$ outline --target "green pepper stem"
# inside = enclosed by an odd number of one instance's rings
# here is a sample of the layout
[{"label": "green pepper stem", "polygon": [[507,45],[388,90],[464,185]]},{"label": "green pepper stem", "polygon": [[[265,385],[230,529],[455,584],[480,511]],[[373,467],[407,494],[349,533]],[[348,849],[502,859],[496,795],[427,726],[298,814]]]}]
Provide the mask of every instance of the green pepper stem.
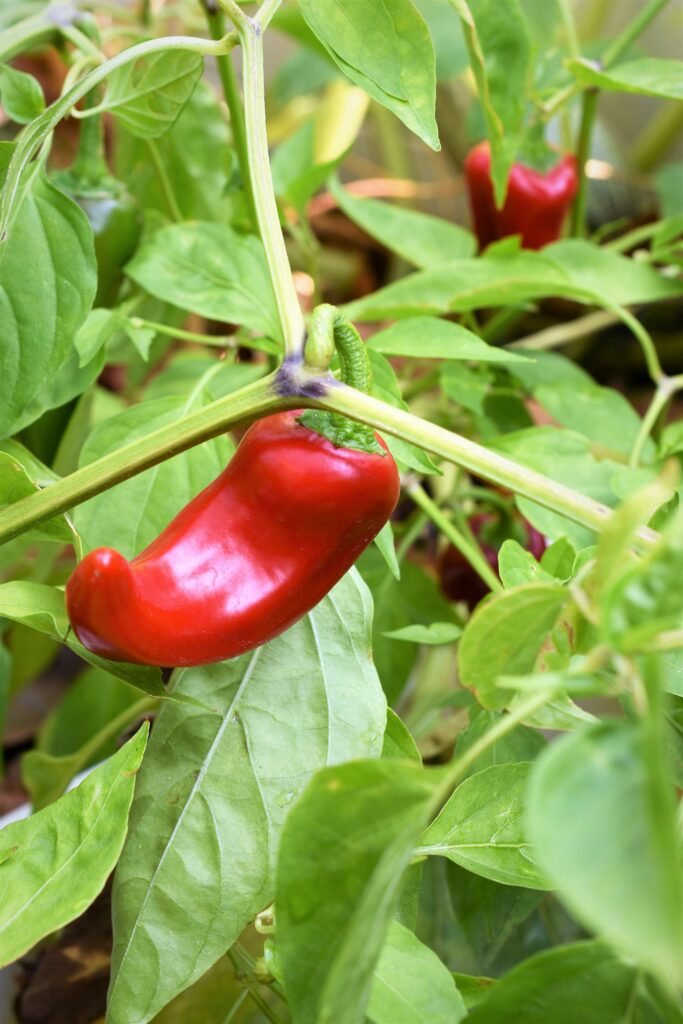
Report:
[{"label": "green pepper stem", "polygon": [[266,125],[262,32],[260,24],[243,16],[236,23],[244,57],[244,106],[248,163],[259,231],[264,248],[281,324],[285,357],[293,360],[300,359],[303,352],[305,333],[304,321],[294,284],[276,203],[270,166]]},{"label": "green pepper stem", "polygon": [[[506,488],[599,533],[612,514],[612,510],[604,505],[472,441],[379,400],[338,383],[329,388],[323,396],[311,399],[310,403],[319,408],[342,413],[347,416],[358,419],[376,429],[410,442],[491,482]],[[639,543],[649,546],[657,541],[659,535],[643,526],[637,533]]]},{"label": "green pepper stem", "polygon": [[[302,374],[301,384],[291,377],[283,384],[279,374],[273,374],[188,415],[171,426],[166,426],[107,455],[40,491],[4,508],[0,513],[0,544],[43,521],[71,508],[144,470],[223,432],[232,425],[285,409],[308,407],[337,412],[412,443],[474,473],[490,482],[506,488],[599,533],[612,514],[611,509],[536,472],[459,435],[325,377]],[[642,526],[636,534],[640,544],[649,547],[659,539],[657,533]]]},{"label": "green pepper stem", "polygon": [[[248,207],[255,228],[258,222],[250,174],[244,110],[240,99],[234,66],[230,54],[222,54],[215,57],[217,68],[229,114],[232,137],[238,160],[240,172]],[[203,0],[209,30],[213,40],[220,40],[225,34],[225,19],[222,11],[213,9],[210,0]]]}]

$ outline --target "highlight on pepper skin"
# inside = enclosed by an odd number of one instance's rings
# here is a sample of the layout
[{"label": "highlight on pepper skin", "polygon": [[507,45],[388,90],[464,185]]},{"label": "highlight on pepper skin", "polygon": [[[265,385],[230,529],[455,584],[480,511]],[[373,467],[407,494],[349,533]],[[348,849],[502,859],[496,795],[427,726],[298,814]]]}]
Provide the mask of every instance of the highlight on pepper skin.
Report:
[{"label": "highlight on pepper skin", "polygon": [[388,520],[398,500],[400,488],[398,469],[384,442],[377,436],[384,455],[342,448],[297,422],[300,410],[265,417],[250,427],[225,471],[181,511],[157,539],[129,563],[120,553],[106,547],[92,551],[80,562],[66,585],[67,611],[76,635],[90,651],[115,660],[173,667],[211,663],[236,656],[275,638],[315,606],[348,570]]}]

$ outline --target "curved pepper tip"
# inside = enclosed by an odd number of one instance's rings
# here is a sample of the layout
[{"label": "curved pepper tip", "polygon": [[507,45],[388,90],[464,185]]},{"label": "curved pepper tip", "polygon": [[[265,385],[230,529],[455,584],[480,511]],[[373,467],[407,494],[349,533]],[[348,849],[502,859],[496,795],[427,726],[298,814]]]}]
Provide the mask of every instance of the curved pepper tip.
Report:
[{"label": "curved pepper tip", "polygon": [[105,638],[108,623],[121,602],[130,600],[133,590],[133,576],[130,564],[119,552],[111,548],[97,548],[83,558],[67,582],[66,591],[66,604],[69,620],[78,638],[90,651],[110,658],[116,650]]}]

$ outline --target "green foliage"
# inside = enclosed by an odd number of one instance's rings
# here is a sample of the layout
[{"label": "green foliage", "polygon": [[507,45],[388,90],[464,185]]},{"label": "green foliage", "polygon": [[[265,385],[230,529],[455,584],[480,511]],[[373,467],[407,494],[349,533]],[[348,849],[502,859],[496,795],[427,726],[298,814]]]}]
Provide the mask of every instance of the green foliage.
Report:
[{"label": "green foliage", "polygon": [[[167,27],[156,8],[6,0],[0,12],[0,183],[0,727],[0,806],[13,805],[19,779],[32,803],[30,817],[0,826],[0,964],[36,957],[97,898],[112,873],[114,942],[107,1019],[111,1024],[249,1024],[256,1017],[299,1024],[622,1024],[681,1024],[683,917],[680,834],[683,775],[683,558],[680,327],[683,203],[674,143],[680,127],[681,63],[659,54],[657,32],[644,34],[663,0],[619,13],[623,32],[608,40],[610,4],[579,11],[566,0],[307,0],[294,4],[177,4]],[[346,416],[381,434],[399,467],[403,492],[392,516],[352,569],[308,615],[270,642],[223,663],[164,669],[107,660],[87,650],[69,626],[63,589],[83,552],[106,545],[134,558],[227,466],[245,428],[261,414],[303,407],[308,417]],[[577,156],[580,196],[562,232],[541,250],[522,249],[517,235],[480,244],[467,220],[462,170],[469,148],[485,136],[492,151],[492,183],[500,205],[514,162],[531,162],[541,174],[565,152]],[[111,306],[92,308],[104,262],[82,208],[48,182],[69,161],[75,134],[102,114],[106,163],[144,211],[144,229]],[[339,362],[301,364],[300,347],[321,303],[356,322],[374,374],[371,396],[338,385]],[[78,1005],[95,961],[86,935],[63,1007]],[[649,97],[653,121],[626,140],[639,96]],[[322,480],[302,478],[293,494],[302,509]],[[272,30],[287,37],[286,53],[261,42]],[[245,581],[258,596],[259,574],[244,564]],[[258,571],[278,579],[275,557]]]},{"label": "green foliage", "polygon": [[125,838],[128,814],[135,786],[135,777],[144,752],[148,727],[144,726],[117,754],[97,769],[76,789],[51,806],[2,830],[0,844],[0,890],[2,897],[0,916],[0,964],[10,963],[44,937],[80,915],[100,892],[118,858]]}]

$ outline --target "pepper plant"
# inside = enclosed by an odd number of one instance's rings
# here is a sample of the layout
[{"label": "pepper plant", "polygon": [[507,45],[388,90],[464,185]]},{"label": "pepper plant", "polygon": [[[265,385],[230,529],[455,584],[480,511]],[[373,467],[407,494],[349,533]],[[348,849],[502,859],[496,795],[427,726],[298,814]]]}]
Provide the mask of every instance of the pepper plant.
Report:
[{"label": "pepper plant", "polygon": [[[16,1020],[28,1019],[45,971],[73,1022],[103,1019],[113,1024],[292,1020],[296,1024],[683,1021],[683,911],[680,792],[683,787],[683,513],[679,510],[683,373],[681,164],[668,159],[681,126],[681,60],[650,56],[647,29],[673,33],[680,10],[663,0],[628,5],[542,0],[201,0],[140,4],[10,0],[0,12],[0,171],[0,722],[6,718],[6,792],[19,780],[33,808],[0,828],[0,963],[17,989]],[[652,118],[621,153],[606,131],[603,100],[653,103]],[[17,709],[56,679],[59,698],[22,734]],[[66,949],[80,969],[58,988],[54,965]],[[469,230],[462,200],[467,162],[477,237]],[[131,599],[129,563],[152,583]]]}]

